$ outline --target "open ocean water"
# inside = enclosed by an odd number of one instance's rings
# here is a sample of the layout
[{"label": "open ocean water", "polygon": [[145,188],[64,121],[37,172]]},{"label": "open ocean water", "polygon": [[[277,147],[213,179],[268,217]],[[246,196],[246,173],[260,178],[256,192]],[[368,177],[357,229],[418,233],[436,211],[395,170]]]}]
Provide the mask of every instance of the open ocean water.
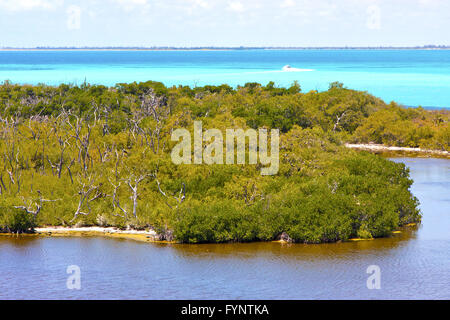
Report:
[{"label": "open ocean water", "polygon": [[[450,50],[261,50],[257,50],[138,51],[0,51],[0,81],[9,80],[15,83],[37,84],[42,83],[54,85],[62,83],[80,84],[85,81],[92,84],[116,85],[115,83],[153,80],[162,82],[167,85],[187,85],[194,86],[228,84],[232,86],[243,85],[247,82],[257,82],[265,84],[272,80],[279,86],[290,86],[296,79],[300,84],[304,93],[310,90],[327,90],[330,82],[337,81],[352,89],[364,90],[389,102],[394,101],[409,106],[416,106],[450,108]],[[299,69],[295,71],[282,71],[284,65]]]}]

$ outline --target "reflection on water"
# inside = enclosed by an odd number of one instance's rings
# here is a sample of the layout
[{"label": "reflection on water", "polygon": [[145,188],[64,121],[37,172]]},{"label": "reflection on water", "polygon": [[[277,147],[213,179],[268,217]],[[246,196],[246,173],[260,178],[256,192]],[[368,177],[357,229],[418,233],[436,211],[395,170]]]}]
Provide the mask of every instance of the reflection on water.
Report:
[{"label": "reflection on water", "polygon": [[[0,298],[80,299],[285,299],[450,299],[450,161],[443,159],[414,159],[400,158],[393,160],[405,162],[411,169],[411,174],[415,182],[411,190],[420,200],[423,213],[423,224],[415,229],[408,228],[390,238],[368,241],[315,245],[267,243],[185,245],[148,244],[125,240],[117,240],[98,238],[64,238],[0,237]],[[74,264],[80,266],[82,291],[68,290],[66,286],[66,267]],[[369,265],[378,265],[381,269],[381,290],[369,290],[366,286],[367,275],[366,270]]]}]

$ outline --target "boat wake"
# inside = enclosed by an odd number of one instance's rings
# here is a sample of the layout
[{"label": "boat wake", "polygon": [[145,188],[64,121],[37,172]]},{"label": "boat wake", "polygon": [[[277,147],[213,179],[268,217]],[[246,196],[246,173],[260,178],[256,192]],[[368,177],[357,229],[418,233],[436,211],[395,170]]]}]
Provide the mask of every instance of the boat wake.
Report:
[{"label": "boat wake", "polygon": [[287,72],[299,72],[314,71],[313,69],[306,69],[294,68],[289,65],[285,65],[282,69],[282,71]]}]

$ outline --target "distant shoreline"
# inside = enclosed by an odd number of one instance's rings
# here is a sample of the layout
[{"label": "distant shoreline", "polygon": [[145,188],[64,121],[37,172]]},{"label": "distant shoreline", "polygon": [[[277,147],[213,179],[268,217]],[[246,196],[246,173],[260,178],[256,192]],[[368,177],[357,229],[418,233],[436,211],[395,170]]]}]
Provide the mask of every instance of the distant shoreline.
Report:
[{"label": "distant shoreline", "polygon": [[450,46],[417,46],[415,47],[35,47],[31,48],[11,47],[4,47],[0,48],[0,51],[227,51],[250,50],[450,50]]},{"label": "distant shoreline", "polygon": [[0,48],[0,51],[223,51],[242,50],[240,49],[191,49],[187,48],[185,49],[181,48],[177,49],[162,49],[143,48],[139,49],[135,48]]}]

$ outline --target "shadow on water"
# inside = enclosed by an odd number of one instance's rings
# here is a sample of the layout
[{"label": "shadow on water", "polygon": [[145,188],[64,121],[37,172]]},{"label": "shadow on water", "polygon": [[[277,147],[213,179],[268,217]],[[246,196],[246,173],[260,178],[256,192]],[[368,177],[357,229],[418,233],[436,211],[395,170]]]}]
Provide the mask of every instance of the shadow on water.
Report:
[{"label": "shadow on water", "polygon": [[417,230],[420,227],[408,227],[402,228],[401,233],[395,234],[388,238],[381,238],[372,240],[317,244],[307,244],[271,242],[237,243],[213,244],[178,244],[170,246],[177,254],[186,258],[202,259],[221,258],[231,258],[248,259],[265,255],[288,256],[292,258],[314,260],[333,257],[337,259],[347,259],[355,253],[361,254],[375,252],[382,254],[383,252],[395,249],[403,245],[410,240],[416,238]]}]

